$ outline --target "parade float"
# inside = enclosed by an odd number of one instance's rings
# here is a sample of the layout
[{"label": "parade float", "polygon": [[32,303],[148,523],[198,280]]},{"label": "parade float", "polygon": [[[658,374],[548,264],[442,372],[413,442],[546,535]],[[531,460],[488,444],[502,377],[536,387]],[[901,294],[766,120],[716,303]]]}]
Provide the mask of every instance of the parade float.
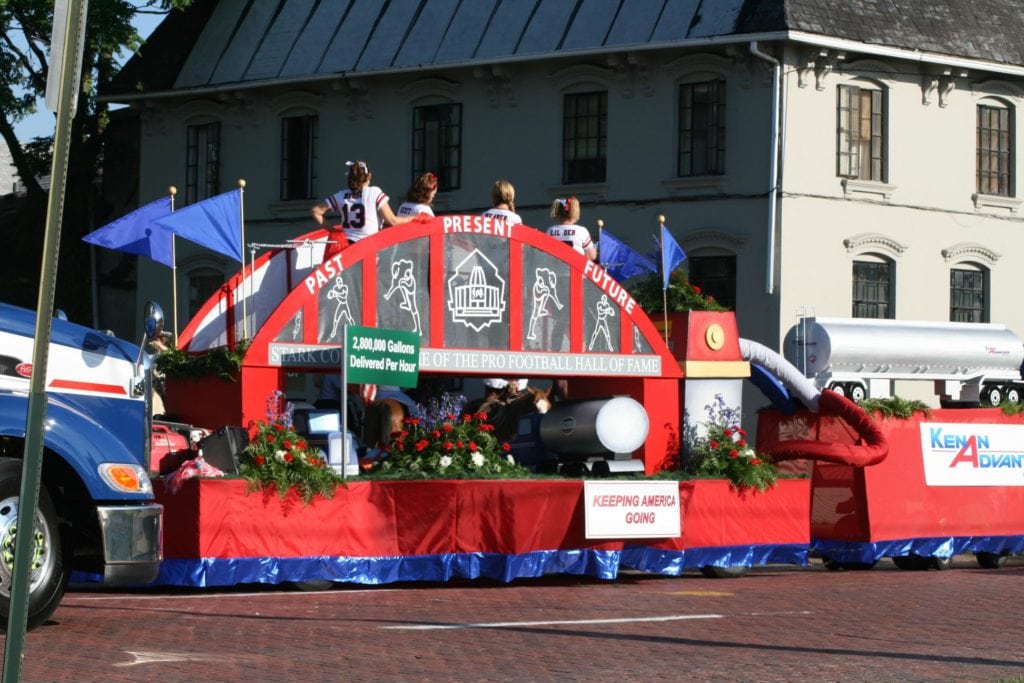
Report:
[{"label": "parade float", "polygon": [[[942,543],[948,528],[935,528],[931,507],[920,514],[914,536],[929,542],[882,546],[896,531],[879,527],[880,493],[872,470],[886,465],[891,488],[918,465],[922,442],[896,459],[887,457],[892,434],[904,445],[906,424],[877,423],[853,403],[831,391],[821,392],[779,355],[741,337],[732,312],[693,311],[656,326],[625,288],[598,265],[534,228],[476,216],[444,216],[387,230],[330,254],[325,231],[316,231],[253,259],[210,300],[179,336],[179,349],[196,355],[248,345],[231,379],[168,379],[167,410],[177,421],[214,430],[243,427],[266,416],[267,397],[284,389],[288,372],[338,373],[344,359],[344,326],[411,331],[418,337],[419,376],[525,377],[566,381],[571,404],[553,419],[525,419],[517,440],[556,460],[584,462],[590,473],[635,472],[651,478],[600,482],[584,479],[349,481],[328,498],[253,491],[241,478],[195,478],[173,488],[160,478],[154,483],[167,520],[160,584],[190,586],[326,581],[364,583],[482,577],[506,581],[556,572],[612,579],[622,567],[672,575],[696,568],[711,576],[739,576],[751,566],[772,563],[805,564],[812,549],[824,550],[838,567],[868,562],[867,556],[948,555],[949,551],[1019,552],[1020,528],[1000,528],[998,544]],[[659,474],[677,467],[682,441],[705,427],[700,416],[717,400],[739,407],[742,381],[752,380],[779,406],[758,431],[758,452],[815,462],[813,478],[781,479],[771,488],[738,487],[722,479],[655,480]],[[628,453],[611,446],[576,455],[572,434],[593,432],[600,407],[617,398],[642,407],[645,433]],[[1008,518],[1024,520],[1023,482],[998,484],[996,511]],[[838,501],[835,468],[842,468],[846,496]],[[839,541],[861,543],[853,549],[826,544]],[[993,410],[978,417],[996,423]]]}]

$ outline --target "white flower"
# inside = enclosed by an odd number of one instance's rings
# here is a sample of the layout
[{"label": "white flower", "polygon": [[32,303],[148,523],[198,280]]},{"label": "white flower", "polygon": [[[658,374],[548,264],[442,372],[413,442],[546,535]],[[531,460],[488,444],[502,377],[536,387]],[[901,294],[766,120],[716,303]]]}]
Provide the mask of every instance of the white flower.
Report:
[{"label": "white flower", "polygon": [[741,452],[744,457],[751,459],[755,457],[755,452],[752,448],[746,447]]},{"label": "white flower", "polygon": [[280,463],[284,463],[285,459],[286,451],[282,450],[275,451],[274,458]]},{"label": "white flower", "polygon": [[513,465],[515,464],[515,460],[513,456],[510,454],[506,456],[509,464]]},{"label": "white flower", "polygon": [[452,457],[445,455],[439,459],[439,465],[442,470],[448,468],[452,463]]},{"label": "white flower", "polygon": [[472,463],[477,467],[482,467],[484,463],[485,459],[483,454],[478,451],[474,451],[470,454]]}]

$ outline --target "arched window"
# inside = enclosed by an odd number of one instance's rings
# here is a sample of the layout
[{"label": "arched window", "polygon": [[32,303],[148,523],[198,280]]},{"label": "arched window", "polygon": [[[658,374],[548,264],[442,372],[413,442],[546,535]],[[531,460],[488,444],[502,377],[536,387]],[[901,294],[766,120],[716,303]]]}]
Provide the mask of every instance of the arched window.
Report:
[{"label": "arched window", "polygon": [[895,263],[889,259],[876,254],[861,254],[852,263],[852,318],[895,318],[894,296],[895,290]]},{"label": "arched window", "polygon": [[950,305],[950,321],[957,322],[989,322],[989,269],[972,263],[959,263],[954,267],[950,269],[950,285],[949,289]]},{"label": "arched window", "polygon": [[688,276],[691,283],[700,287],[703,294],[712,296],[716,301],[731,310],[736,310],[736,302],[737,260],[736,255],[719,250],[704,250],[697,253],[691,253],[687,255]]},{"label": "arched window", "polygon": [[209,267],[199,267],[188,272],[188,315],[190,319],[197,315],[201,307],[212,295],[218,291],[225,281],[224,273]]}]

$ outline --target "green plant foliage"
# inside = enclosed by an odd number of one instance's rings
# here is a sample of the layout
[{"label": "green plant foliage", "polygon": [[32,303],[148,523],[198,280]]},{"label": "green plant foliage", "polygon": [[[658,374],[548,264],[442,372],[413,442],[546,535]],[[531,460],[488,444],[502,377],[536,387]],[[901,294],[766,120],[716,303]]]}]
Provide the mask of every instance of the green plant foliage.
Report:
[{"label": "green plant foliage", "polygon": [[741,415],[738,410],[726,406],[723,397],[718,394],[715,403],[705,407],[708,417],[704,425],[704,434],[698,437],[696,429],[690,429],[686,435],[687,453],[682,462],[682,471],[695,477],[704,478],[724,478],[729,480],[734,487],[740,490],[753,488],[763,491],[775,485],[778,476],[777,469],[771,461],[758,456],[746,440],[746,433],[739,425]]},{"label": "green plant foliage", "polygon": [[157,371],[170,378],[195,379],[211,376],[215,376],[227,381],[236,381],[250,341],[246,340],[238,344],[237,349],[232,350],[227,347],[217,347],[201,353],[191,354],[174,347],[162,352],[156,358]]},{"label": "green plant foliage", "polygon": [[999,407],[1005,415],[1010,416],[1020,415],[1020,414],[1024,413],[1024,404],[1016,402],[1004,401],[1000,403]]},{"label": "green plant foliage", "polygon": [[724,311],[728,309],[715,301],[713,297],[704,294],[699,287],[690,283],[687,276],[683,271],[677,270],[670,275],[669,285],[663,296],[663,280],[660,273],[654,273],[638,281],[628,289],[636,301],[646,312],[663,311],[667,302],[668,312],[705,311]]},{"label": "green plant foliage", "polygon": [[864,399],[857,404],[869,414],[877,413],[884,417],[890,417],[906,419],[919,412],[927,416],[930,412],[929,406],[922,401],[914,400],[908,400],[897,397],[890,398]]}]

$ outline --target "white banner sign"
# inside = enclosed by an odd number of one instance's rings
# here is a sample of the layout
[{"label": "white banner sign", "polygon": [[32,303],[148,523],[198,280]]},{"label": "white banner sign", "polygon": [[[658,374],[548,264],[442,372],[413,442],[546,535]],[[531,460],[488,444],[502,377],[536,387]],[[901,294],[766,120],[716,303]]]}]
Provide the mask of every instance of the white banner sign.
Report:
[{"label": "white banner sign", "polygon": [[681,519],[679,485],[677,481],[598,481],[586,480],[584,486],[585,538],[592,539],[673,538],[681,535]]},{"label": "white banner sign", "polygon": [[921,443],[926,484],[930,486],[1024,486],[1024,425],[963,423],[932,423],[923,422],[920,426]]},{"label": "white banner sign", "polygon": [[586,353],[551,353],[547,352],[428,348],[422,348],[420,352],[420,369],[424,371],[431,370],[460,370],[501,373],[546,374],[554,373],[576,375],[661,376],[661,356],[651,355],[629,355]]}]

